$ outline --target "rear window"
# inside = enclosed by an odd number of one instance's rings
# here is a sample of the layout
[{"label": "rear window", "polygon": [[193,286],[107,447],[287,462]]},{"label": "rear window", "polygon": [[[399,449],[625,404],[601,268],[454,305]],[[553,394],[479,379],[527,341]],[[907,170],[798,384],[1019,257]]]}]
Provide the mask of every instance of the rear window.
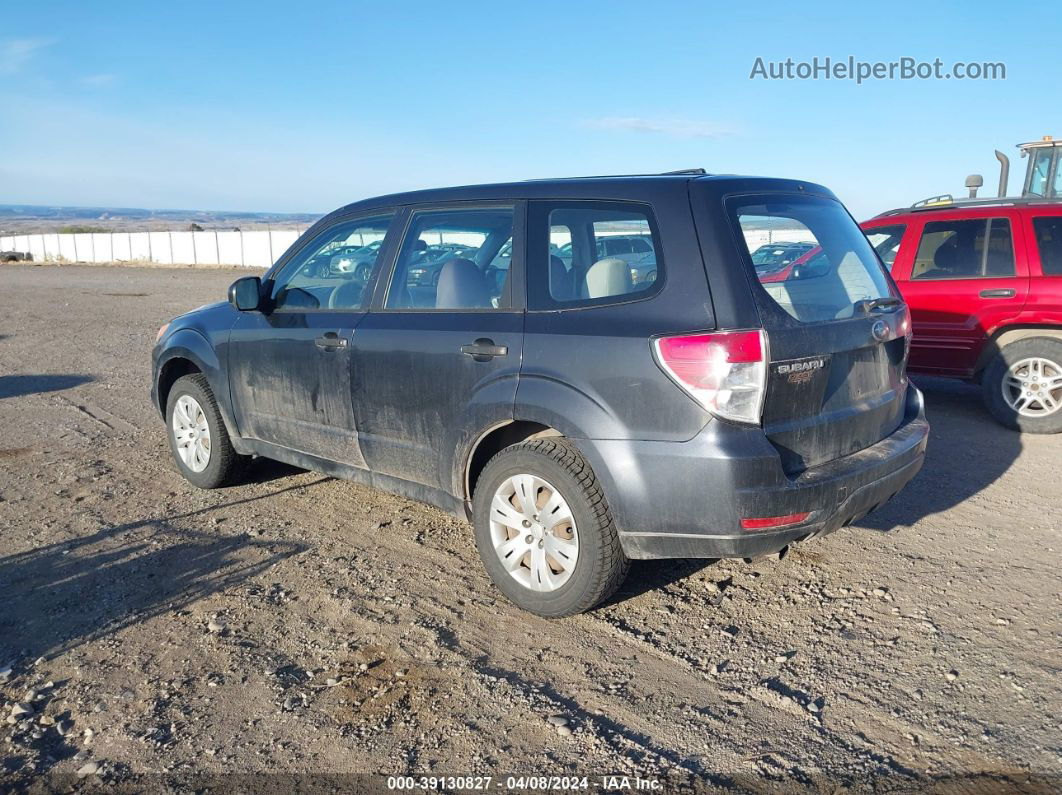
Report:
[{"label": "rear window", "polygon": [[1033,219],[1034,226],[1040,257],[1043,275],[1062,275],[1062,216],[1053,216],[1051,217],[1038,217]]},{"label": "rear window", "polygon": [[876,254],[866,237],[839,202],[819,197],[784,195],[734,198],[728,204],[732,218],[747,248],[757,280],[770,300],[790,316],[803,323],[813,323],[853,317],[859,309],[858,302],[891,296],[890,285]]}]

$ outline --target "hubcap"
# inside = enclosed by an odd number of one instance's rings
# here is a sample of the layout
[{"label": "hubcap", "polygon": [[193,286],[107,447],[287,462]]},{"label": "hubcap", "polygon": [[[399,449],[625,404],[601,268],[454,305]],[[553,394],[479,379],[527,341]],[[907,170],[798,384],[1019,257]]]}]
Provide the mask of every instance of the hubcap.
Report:
[{"label": "hubcap", "polygon": [[201,472],[208,466],[210,457],[210,431],[206,416],[200,404],[190,395],[183,395],[175,402],[172,418],[172,431],[178,453],[183,463],[194,472]]},{"label": "hubcap", "polygon": [[1034,357],[1021,360],[1011,366],[1002,381],[1002,394],[1007,404],[1021,416],[1032,417],[1042,417],[1050,415],[1062,408],[1062,366],[1048,359]]},{"label": "hubcap", "polygon": [[490,515],[490,532],[495,551],[503,566],[516,581],[533,591],[550,592],[559,589],[570,579],[578,559],[579,545],[576,525],[570,508],[558,490],[544,479],[528,474],[511,476],[501,484],[493,497]]}]

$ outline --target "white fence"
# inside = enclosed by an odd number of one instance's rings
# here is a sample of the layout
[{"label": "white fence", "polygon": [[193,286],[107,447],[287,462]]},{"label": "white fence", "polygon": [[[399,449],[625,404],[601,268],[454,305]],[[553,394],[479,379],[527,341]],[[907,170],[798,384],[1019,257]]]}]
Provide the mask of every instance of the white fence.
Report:
[{"label": "white fence", "polygon": [[0,251],[28,252],[38,262],[58,261],[102,263],[139,261],[183,265],[223,265],[257,267],[270,267],[299,236],[305,230],[300,228],[245,231],[175,231],[86,233],[68,234],[52,233],[6,236],[0,236]]},{"label": "white fence", "polygon": [[[0,236],[0,252],[10,251],[30,253],[34,261],[43,262],[56,261],[101,263],[139,261],[183,265],[219,265],[265,267],[271,266],[305,230],[300,228],[245,231],[176,231],[88,233],[68,234],[52,233],[6,236]],[[768,243],[815,240],[808,230],[745,230],[745,238],[751,250]],[[464,240],[460,234],[440,234],[438,242],[463,242],[478,246],[483,240]],[[363,245],[375,238],[370,232],[363,236],[354,233],[351,241]]]}]

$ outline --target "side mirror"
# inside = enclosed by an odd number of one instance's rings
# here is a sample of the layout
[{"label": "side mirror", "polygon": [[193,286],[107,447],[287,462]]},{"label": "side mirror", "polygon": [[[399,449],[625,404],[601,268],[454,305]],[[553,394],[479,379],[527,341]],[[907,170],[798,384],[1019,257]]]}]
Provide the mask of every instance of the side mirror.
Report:
[{"label": "side mirror", "polygon": [[262,285],[260,277],[245,277],[237,280],[230,286],[228,293],[228,300],[238,311],[253,311],[258,309],[261,301],[261,289]]}]

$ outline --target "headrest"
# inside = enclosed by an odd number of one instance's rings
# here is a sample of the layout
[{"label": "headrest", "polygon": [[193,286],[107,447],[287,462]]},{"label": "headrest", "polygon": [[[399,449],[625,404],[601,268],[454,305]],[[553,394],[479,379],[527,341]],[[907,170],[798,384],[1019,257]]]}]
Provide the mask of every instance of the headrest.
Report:
[{"label": "headrest", "polygon": [[630,273],[630,267],[624,260],[617,258],[605,258],[593,264],[586,273],[585,280],[587,297],[590,299],[625,294],[632,291],[633,285]]},{"label": "headrest", "polygon": [[452,258],[443,265],[440,273],[436,298],[436,308],[453,308],[490,307],[490,292],[487,279],[481,270],[470,260],[463,258]]}]

